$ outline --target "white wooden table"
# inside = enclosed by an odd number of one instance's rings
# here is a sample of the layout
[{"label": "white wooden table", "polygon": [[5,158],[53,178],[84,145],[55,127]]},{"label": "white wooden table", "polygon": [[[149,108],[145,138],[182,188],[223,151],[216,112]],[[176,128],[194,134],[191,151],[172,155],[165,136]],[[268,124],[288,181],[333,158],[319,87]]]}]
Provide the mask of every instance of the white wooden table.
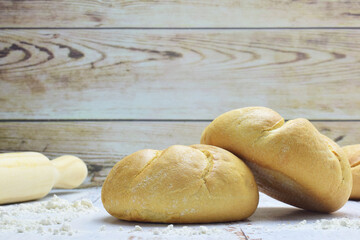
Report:
[{"label": "white wooden table", "polygon": [[[33,232],[27,233],[0,232],[0,239],[14,240],[23,239],[29,240],[48,239],[155,239],[225,239],[229,240],[236,239],[262,240],[281,239],[337,239],[356,240],[360,239],[360,229],[344,227],[340,227],[336,229],[323,229],[317,225],[315,220],[341,218],[360,219],[360,202],[350,201],[340,210],[332,214],[323,214],[304,211],[290,206],[275,200],[263,194],[260,194],[260,202],[257,210],[250,218],[244,221],[215,224],[193,224],[187,225],[178,224],[174,225],[174,230],[165,234],[161,232],[168,227],[168,224],[152,224],[121,221],[109,215],[105,210],[102,205],[100,197],[101,188],[88,188],[90,189],[72,190],[53,190],[44,200],[50,199],[55,194],[62,198],[72,201],[84,198],[90,198],[99,211],[86,214],[76,219],[71,222],[72,229],[79,231],[71,236],[53,235],[49,233],[39,234]],[[185,235],[178,232],[185,226],[187,226],[195,232],[202,228],[199,226],[204,226],[208,229],[216,228],[217,230],[210,234]],[[139,225],[143,231],[134,231],[135,225]],[[160,234],[154,234],[155,227],[160,230]],[[298,224],[305,221],[306,219],[306,224]]]}]

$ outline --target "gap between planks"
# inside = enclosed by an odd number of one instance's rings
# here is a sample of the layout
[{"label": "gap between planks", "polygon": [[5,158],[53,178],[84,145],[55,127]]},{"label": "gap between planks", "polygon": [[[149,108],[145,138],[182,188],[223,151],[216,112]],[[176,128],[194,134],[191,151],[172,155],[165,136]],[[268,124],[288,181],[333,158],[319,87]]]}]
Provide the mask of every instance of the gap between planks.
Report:
[{"label": "gap between planks", "polygon": [[165,28],[157,27],[147,27],[149,28],[143,27],[103,27],[99,28],[93,27],[0,27],[0,30],[190,30],[188,31],[195,30],[360,30],[360,27],[188,27],[190,28],[184,27],[163,27]]},{"label": "gap between planks", "polygon": [[[13,123],[40,122],[210,122],[214,120],[215,119],[0,119],[0,123],[13,122]],[[306,119],[312,122],[360,122],[360,119]],[[286,123],[286,121],[293,120],[291,119],[284,119]]]}]

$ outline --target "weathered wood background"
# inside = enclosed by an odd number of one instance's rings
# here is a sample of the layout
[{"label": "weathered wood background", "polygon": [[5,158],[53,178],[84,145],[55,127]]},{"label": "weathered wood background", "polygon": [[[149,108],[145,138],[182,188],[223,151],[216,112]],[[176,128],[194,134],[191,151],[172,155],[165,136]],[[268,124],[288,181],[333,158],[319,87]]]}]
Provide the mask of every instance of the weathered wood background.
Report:
[{"label": "weathered wood background", "polygon": [[198,143],[203,128],[216,116],[231,109],[248,106],[265,106],[275,109],[287,119],[302,117],[310,119],[319,130],[342,145],[360,143],[360,2],[354,1],[310,0],[288,1],[283,0],[167,1],[64,1],[14,1],[0,0],[0,152],[25,151],[39,151],[52,158],[65,154],[75,154],[87,162],[90,172],[85,186],[101,184],[111,167],[124,156],[143,148],[161,149],[173,144],[189,144]]}]

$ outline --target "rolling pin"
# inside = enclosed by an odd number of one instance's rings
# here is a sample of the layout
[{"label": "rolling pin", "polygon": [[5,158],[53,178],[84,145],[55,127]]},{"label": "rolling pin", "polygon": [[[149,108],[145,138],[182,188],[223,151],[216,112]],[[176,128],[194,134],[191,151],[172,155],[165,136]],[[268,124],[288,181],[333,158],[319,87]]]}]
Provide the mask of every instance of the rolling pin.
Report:
[{"label": "rolling pin", "polygon": [[62,188],[69,189],[78,187],[84,180],[88,173],[86,165],[82,160],[74,156],[66,155],[55,159],[51,161],[45,156],[43,154],[35,152],[19,152],[15,153],[6,153],[0,154],[0,204],[20,202],[39,199],[47,195],[52,188]]}]

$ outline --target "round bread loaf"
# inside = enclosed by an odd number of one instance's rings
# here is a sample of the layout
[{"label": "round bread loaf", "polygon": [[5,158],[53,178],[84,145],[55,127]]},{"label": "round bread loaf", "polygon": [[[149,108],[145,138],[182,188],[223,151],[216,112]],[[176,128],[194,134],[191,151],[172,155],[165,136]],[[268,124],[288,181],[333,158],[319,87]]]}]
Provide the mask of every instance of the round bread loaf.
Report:
[{"label": "round bread loaf", "polygon": [[284,123],[284,119],[273,110],[263,107],[248,107],[227,112],[216,118],[204,131],[201,138],[201,143],[213,145],[229,150],[243,160],[252,170],[260,190],[271,197],[303,209],[322,212],[332,212],[343,206],[349,198],[352,186],[352,181],[349,163],[342,149],[334,142],[317,131],[315,127],[306,119],[296,119]]},{"label": "round bread loaf", "polygon": [[258,189],[251,171],[239,158],[227,151],[217,147],[199,144],[191,146],[174,145],[162,151],[146,149],[134,153],[124,158],[115,165],[108,175],[103,185],[101,197],[105,209],[113,216],[123,220],[151,222],[176,223],[199,223],[233,221],[244,219],[253,214],[258,204]]},{"label": "round bread loaf", "polygon": [[343,149],[345,153],[348,157],[350,163],[353,181],[353,185],[352,190],[350,197],[350,199],[356,200],[360,200],[360,144],[356,144],[358,145],[350,145],[343,147]]}]

